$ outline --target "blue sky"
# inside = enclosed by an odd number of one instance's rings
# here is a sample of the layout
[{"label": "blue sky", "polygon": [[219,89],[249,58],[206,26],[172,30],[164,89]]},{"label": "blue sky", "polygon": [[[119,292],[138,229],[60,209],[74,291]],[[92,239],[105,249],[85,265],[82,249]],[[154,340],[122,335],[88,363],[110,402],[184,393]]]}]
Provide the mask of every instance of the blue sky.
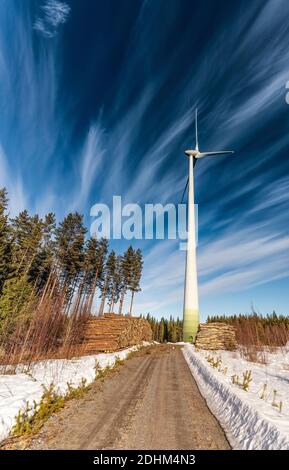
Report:
[{"label": "blue sky", "polygon": [[[289,72],[288,25],[289,4],[287,0],[222,2],[182,0],[82,0],[0,0],[0,185],[9,188],[11,215],[26,207],[33,213],[55,212],[59,221],[69,211],[78,210],[84,214],[87,227],[91,224],[90,207],[97,202],[111,204],[113,195],[121,195],[125,203],[179,203],[187,175],[187,160],[182,151],[194,144],[193,114],[197,105],[199,110],[200,144],[204,149],[234,149],[236,153],[233,158],[201,160],[196,167],[195,185],[199,216],[198,268],[201,316],[204,320],[208,314],[250,312],[252,305],[263,314],[275,309],[278,313],[289,314],[289,151],[289,106],[285,100]],[[176,240],[135,241],[143,250],[145,261],[142,291],[136,298],[136,312],[182,316],[184,257]],[[127,245],[126,241],[112,242],[112,247],[121,252]]]}]

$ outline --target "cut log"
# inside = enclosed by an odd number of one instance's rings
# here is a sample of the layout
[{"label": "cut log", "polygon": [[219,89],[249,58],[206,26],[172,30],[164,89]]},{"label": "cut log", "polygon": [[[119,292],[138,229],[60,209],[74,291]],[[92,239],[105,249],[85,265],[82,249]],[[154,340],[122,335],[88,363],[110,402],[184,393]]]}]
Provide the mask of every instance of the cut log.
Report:
[{"label": "cut log", "polygon": [[235,328],[229,324],[216,322],[205,324],[199,324],[199,330],[196,336],[195,346],[200,349],[211,350],[216,350],[220,349],[227,350],[234,350],[237,348],[236,333]]},{"label": "cut log", "polygon": [[102,351],[114,351],[138,344],[142,341],[152,341],[152,331],[149,322],[142,318],[118,315],[114,314],[106,314],[100,317],[96,317],[90,316],[87,321],[84,330],[84,334],[82,344],[82,350],[84,354],[93,354]]}]

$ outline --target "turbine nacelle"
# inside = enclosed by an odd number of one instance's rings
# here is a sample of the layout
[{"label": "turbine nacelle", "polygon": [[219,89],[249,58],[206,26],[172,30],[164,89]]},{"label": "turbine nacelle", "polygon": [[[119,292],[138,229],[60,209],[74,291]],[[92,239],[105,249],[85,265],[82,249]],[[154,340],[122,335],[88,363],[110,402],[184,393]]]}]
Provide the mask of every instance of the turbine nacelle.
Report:
[{"label": "turbine nacelle", "polygon": [[[202,152],[199,150],[198,137],[198,131],[197,114],[197,110],[196,108],[195,119],[195,140],[196,142],[195,149],[189,149],[185,150],[185,152],[186,156],[191,157],[192,157],[193,163],[193,168],[194,168],[198,159],[206,157],[216,156],[220,156],[232,154],[235,152],[231,151],[218,151]],[[182,204],[188,185],[189,181],[189,177],[188,176],[187,180],[183,193],[181,201]]]},{"label": "turbine nacelle", "polygon": [[232,154],[235,152],[233,151],[223,151],[205,152],[201,152],[198,150],[189,149],[185,151],[185,154],[189,157],[193,157],[197,159],[203,158],[209,156],[220,156],[225,155]]},{"label": "turbine nacelle", "polygon": [[[195,119],[195,134],[196,144],[195,149],[191,149],[185,150],[185,154],[189,157],[193,157],[197,159],[203,158],[209,156],[219,156],[231,154],[235,153],[232,151],[220,151],[202,152],[199,150],[198,139],[198,129],[197,114],[197,110],[196,108]],[[194,162],[196,162],[195,159]]]},{"label": "turbine nacelle", "polygon": [[196,156],[200,153],[199,152],[198,150],[189,149],[185,151],[185,154],[189,157],[193,156],[194,157],[199,158]]}]

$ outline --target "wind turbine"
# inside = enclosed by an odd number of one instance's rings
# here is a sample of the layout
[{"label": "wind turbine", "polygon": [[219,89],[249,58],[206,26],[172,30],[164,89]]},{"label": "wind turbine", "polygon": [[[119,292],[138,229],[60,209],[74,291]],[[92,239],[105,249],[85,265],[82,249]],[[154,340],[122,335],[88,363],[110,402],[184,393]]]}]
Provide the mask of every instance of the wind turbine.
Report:
[{"label": "wind turbine", "polygon": [[189,157],[189,174],[183,194],[182,201],[183,200],[188,186],[188,235],[186,257],[185,279],[184,290],[183,325],[183,341],[187,342],[194,341],[198,329],[199,321],[198,290],[197,274],[196,253],[195,226],[194,197],[194,180],[193,171],[197,161],[199,159],[211,156],[220,156],[235,153],[232,151],[218,151],[202,152],[199,150],[198,139],[198,131],[197,110],[196,108],[195,117],[195,136],[196,142],[195,149],[189,149],[184,152]]}]

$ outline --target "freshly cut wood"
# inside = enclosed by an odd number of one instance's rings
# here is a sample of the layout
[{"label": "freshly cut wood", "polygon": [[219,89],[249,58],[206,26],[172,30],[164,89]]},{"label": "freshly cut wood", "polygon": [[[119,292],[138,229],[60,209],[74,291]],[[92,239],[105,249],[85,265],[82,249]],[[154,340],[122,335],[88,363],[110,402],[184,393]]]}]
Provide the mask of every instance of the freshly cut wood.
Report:
[{"label": "freshly cut wood", "polygon": [[142,341],[151,341],[152,337],[152,331],[149,322],[142,318],[118,315],[114,314],[106,314],[100,317],[89,317],[86,323],[82,344],[82,352],[85,354],[93,354],[102,351],[113,351],[138,344]]},{"label": "freshly cut wood", "polygon": [[237,348],[236,332],[234,327],[225,323],[214,322],[206,324],[199,324],[199,330],[196,336],[195,346],[200,349],[211,350],[216,350],[220,349],[227,350],[233,350]]}]

